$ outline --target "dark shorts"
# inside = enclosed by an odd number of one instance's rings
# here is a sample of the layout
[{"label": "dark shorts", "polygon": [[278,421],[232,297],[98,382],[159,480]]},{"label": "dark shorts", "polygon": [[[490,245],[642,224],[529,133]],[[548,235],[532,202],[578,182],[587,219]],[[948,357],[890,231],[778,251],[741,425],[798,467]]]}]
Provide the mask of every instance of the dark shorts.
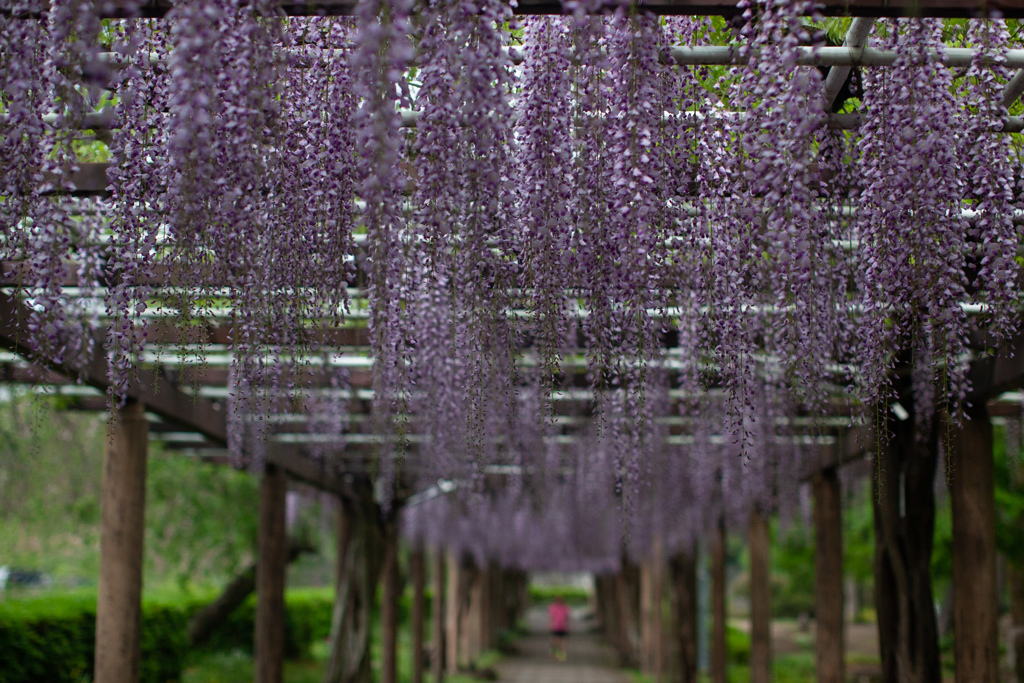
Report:
[{"label": "dark shorts", "polygon": [[550,634],[554,637],[566,637],[569,633],[565,630],[552,630]]}]

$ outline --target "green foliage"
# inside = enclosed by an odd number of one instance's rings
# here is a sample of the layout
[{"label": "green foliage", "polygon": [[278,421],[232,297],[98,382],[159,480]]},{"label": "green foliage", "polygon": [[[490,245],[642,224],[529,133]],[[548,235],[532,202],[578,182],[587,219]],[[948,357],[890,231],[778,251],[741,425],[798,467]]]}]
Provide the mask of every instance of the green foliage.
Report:
[{"label": "green foliage", "polygon": [[91,415],[60,411],[58,398],[28,394],[14,397],[0,405],[0,564],[44,571],[56,577],[95,576],[98,569],[98,533],[100,478],[105,435],[105,420]]},{"label": "green foliage", "polygon": [[[61,397],[25,394],[0,403],[0,565],[43,571],[60,582],[94,584],[98,573],[98,532],[103,452],[107,442],[105,417],[61,410]],[[219,584],[253,561],[257,533],[258,481],[248,473],[170,453],[151,445],[148,463],[145,556],[145,583],[150,586],[173,582],[181,586]]]},{"label": "green foliage", "polygon": [[793,524],[784,535],[778,528],[772,536],[777,540],[770,553],[772,566],[771,587],[771,612],[774,617],[792,618],[804,613],[813,614],[815,606],[814,588],[815,582],[815,569],[814,546],[808,542],[808,533],[804,526]]},{"label": "green foliage", "polygon": [[[309,657],[311,644],[329,635],[333,597],[333,589],[293,589],[286,592],[285,631],[285,656],[290,659]],[[211,652],[225,652],[238,651],[252,653],[255,624],[255,596],[253,596],[228,618],[224,625],[215,632],[208,643],[204,646],[204,650]]]},{"label": "green foliage", "polygon": [[258,528],[258,480],[248,473],[171,453],[157,452],[150,454],[147,478],[146,543],[146,574],[158,582],[171,580],[181,586],[219,582],[236,573],[253,561]]},{"label": "green foliage", "polygon": [[848,497],[843,510],[844,575],[853,577],[859,584],[873,581],[874,571],[874,526],[872,492],[872,480],[866,479],[858,483],[852,495]]},{"label": "green foliage", "polygon": [[[33,683],[38,681],[75,682],[91,679],[95,634],[95,596],[88,593],[74,594],[0,604],[0,683]],[[146,683],[162,683],[179,678],[187,645],[187,614],[181,607],[144,602],[142,615],[140,680]]]},{"label": "green foliage", "polygon": [[[182,674],[181,683],[251,683],[254,675],[254,664],[251,654],[240,651],[209,653],[191,658]],[[322,679],[326,652],[320,656],[294,661],[286,661],[284,665],[284,682],[289,683],[320,683]]]},{"label": "green foliage", "polygon": [[750,634],[727,623],[726,638],[726,645],[729,664],[748,665],[750,661],[751,647],[751,638]]},{"label": "green foliage", "polygon": [[997,426],[994,431],[994,468],[996,507],[996,539],[999,552],[1005,555],[1009,561],[1018,567],[1024,567],[1024,507],[1024,460],[1019,453],[1008,453],[1005,427]]},{"label": "green foliage", "polygon": [[[931,559],[931,573],[937,599],[941,599],[941,594],[938,589],[944,588],[952,579],[952,557],[953,545],[951,508],[948,495],[944,495],[936,499],[936,507],[935,526],[933,536],[933,549]],[[939,472],[937,477],[943,477],[945,473]],[[943,481],[938,485],[944,485]]]},{"label": "green foliage", "polygon": [[[31,683],[42,681],[77,683],[92,678],[96,595],[89,590],[0,603],[0,683]],[[209,600],[193,595],[168,595],[143,600],[141,643],[141,682],[161,683],[179,679],[188,653],[187,628],[189,618]],[[308,657],[313,644],[326,638],[329,633],[333,591],[326,589],[300,589],[286,592],[286,656],[293,659]],[[235,612],[203,649],[206,653],[252,652],[256,601],[250,600]]]},{"label": "green foliage", "polygon": [[591,596],[590,592],[585,589],[572,586],[541,586],[531,584],[528,588],[528,592],[530,601],[535,604],[546,604],[554,601],[557,596],[562,596],[568,604],[577,605],[583,605],[588,603]]}]

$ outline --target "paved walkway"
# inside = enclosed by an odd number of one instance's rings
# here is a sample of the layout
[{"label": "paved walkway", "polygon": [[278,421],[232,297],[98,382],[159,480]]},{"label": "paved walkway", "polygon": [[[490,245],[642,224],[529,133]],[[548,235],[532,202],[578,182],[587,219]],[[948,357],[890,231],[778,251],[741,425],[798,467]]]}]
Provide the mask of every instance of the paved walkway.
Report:
[{"label": "paved walkway", "polygon": [[627,683],[627,677],[613,667],[614,655],[594,634],[586,633],[586,623],[582,612],[573,611],[570,625],[571,631],[567,641],[567,659],[563,662],[556,661],[550,654],[545,608],[533,608],[526,617],[531,633],[514,642],[518,654],[506,656],[497,667],[500,681],[510,683]]}]

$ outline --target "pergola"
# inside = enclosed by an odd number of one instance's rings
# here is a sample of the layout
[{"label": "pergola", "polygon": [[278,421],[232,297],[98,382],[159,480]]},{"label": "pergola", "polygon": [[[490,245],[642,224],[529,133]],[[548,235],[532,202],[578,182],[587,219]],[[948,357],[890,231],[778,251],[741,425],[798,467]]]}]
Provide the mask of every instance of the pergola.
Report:
[{"label": "pergola", "polygon": [[[145,323],[147,342],[129,373],[112,369],[111,304],[126,271],[100,263],[93,287],[80,287],[80,277],[68,269],[54,287],[65,304],[95,326],[41,331],[36,289],[25,286],[32,274],[31,241],[7,250],[0,296],[0,364],[7,384],[50,386],[76,409],[116,412],[104,465],[100,595],[97,616],[96,681],[132,681],[138,678],[138,641],[146,448],[152,438],[208,458],[256,467],[262,475],[256,640],[257,682],[281,681],[285,560],[285,494],[289,478],[335,494],[343,499],[351,537],[378,532],[367,518],[385,516],[385,682],[394,682],[396,559],[393,513],[373,500],[372,480],[386,470],[393,509],[452,490],[452,481],[437,482],[423,452],[431,440],[410,417],[408,432],[381,425],[382,393],[392,391],[392,420],[411,387],[395,389],[380,378],[397,364],[380,353],[393,342],[380,321],[390,303],[381,258],[402,239],[384,234],[381,206],[361,196],[349,211],[370,228],[350,234],[348,280],[334,283],[350,304],[343,318],[295,314],[305,340],[276,339],[261,350],[243,349],[247,362],[272,364],[288,357],[288,399],[240,413],[234,405],[245,370],[239,368],[239,310],[209,299],[231,300],[232,280],[200,292],[207,300],[199,325],[175,303],[199,291],[176,283],[171,268],[134,273],[131,285],[145,291],[149,306],[127,323],[130,337]],[[889,553],[890,581],[879,580],[880,601],[908,602],[880,616],[886,680],[932,680],[926,665],[907,668],[924,649],[904,632],[928,608],[912,589],[929,557],[905,542],[928,525],[899,511],[920,496],[901,482],[917,470],[913,426],[887,410],[888,400],[912,401],[904,366],[893,364],[893,395],[883,393],[880,410],[866,409],[849,390],[848,368],[836,364],[823,411],[787,415],[785,439],[808,450],[800,476],[814,486],[819,634],[818,649],[819,681],[842,681],[842,556],[838,467],[869,455],[877,464],[879,554]],[[954,529],[957,681],[998,679],[991,415],[1021,413],[1005,393],[1024,387],[1024,340],[1017,336],[1001,340],[1007,351],[991,355],[983,324],[966,346],[970,392],[963,404],[970,420],[948,423]],[[1014,0],[847,0],[814,5],[817,16],[854,17],[841,46],[792,46],[790,67],[819,67],[826,130],[853,131],[870,124],[864,111],[832,111],[854,71],[899,65],[900,50],[870,45],[871,28],[883,17],[1024,19],[1024,5]],[[523,579],[519,574],[477,572],[455,553],[449,560],[447,628],[441,610],[435,610],[435,633],[446,630],[449,667],[463,661],[496,637],[497,609],[489,620],[479,612]],[[682,377],[688,372],[711,378],[702,396],[728,392],[728,373],[704,358],[695,370],[686,338],[650,329],[659,351],[644,351],[638,364],[658,370],[673,388],[665,390],[662,444],[683,448],[699,439],[697,421],[681,407],[697,399]],[[560,386],[543,395],[550,408],[545,439],[568,451],[582,440],[600,401],[586,333],[579,331],[557,355]],[[96,201],[128,204],[115,178],[118,163],[103,161],[27,170],[41,187],[33,201],[65,203],[98,213]],[[753,681],[767,680],[770,671],[767,514],[755,508],[751,513]],[[775,54],[773,45],[748,46],[740,37],[731,45],[672,45],[657,56],[667,69],[743,65]],[[110,143],[135,124],[121,104],[75,114],[43,114],[44,125]],[[1024,49],[1005,49],[996,65],[1012,74],[1001,86],[1001,125],[987,135],[1019,137],[1024,127],[1018,104],[1024,89]],[[695,639],[694,553],[674,548],[673,561],[683,600],[679,629],[684,681],[696,674],[689,643]],[[724,530],[721,519],[710,530],[714,587],[713,681],[725,681]],[[381,26],[393,20],[387,3],[321,0],[270,3],[276,13],[301,18],[379,14]],[[627,7],[629,15],[722,16],[741,26],[744,13],[763,11],[712,0],[654,1]],[[174,17],[175,2],[112,0],[92,8],[103,19]],[[466,473],[476,468],[489,491],[528,469],[500,457],[488,463],[468,451],[457,456]],[[724,108],[656,114],[682,129],[704,129],[754,114]],[[439,128],[427,107],[399,107],[387,100],[395,115],[385,136]],[[684,207],[676,198],[658,200],[675,221],[708,216],[702,185],[690,178]],[[996,62],[976,47],[948,47],[927,57],[955,70]],[[310,402],[344,396],[346,417],[323,434],[312,426]],[[603,577],[597,582],[605,620],[628,622],[619,597],[624,579]],[[114,73],[171,56],[104,49],[97,55]],[[349,48],[324,49],[308,59],[301,44],[283,49],[301,70],[349,58]],[[10,2],[0,5],[5,31],[19,22],[48,21],[53,11]],[[543,372],[551,356],[540,334],[519,347],[519,366]],[[657,541],[639,578],[647,601],[661,601],[653,586],[666,551]],[[572,11],[562,2],[522,0],[511,11],[523,15],[558,15]],[[513,320],[542,316],[524,304],[532,292],[515,291],[503,313]],[[356,680],[368,654],[364,632],[356,663],[332,663],[342,680]],[[681,329],[687,308],[651,310],[649,318]],[[661,672],[654,634],[647,632],[640,657],[648,668]],[[117,240],[102,228],[80,238],[100,252]],[[954,306],[966,317],[988,314],[990,304],[958,300]],[[984,231],[988,214],[965,206],[960,218]],[[165,229],[137,251],[145,255],[173,242]],[[505,46],[509,65],[529,62],[526,45]],[[598,3],[578,11],[612,16],[626,6]],[[731,316],[787,314],[783,305],[765,313],[735,304]],[[568,316],[583,328],[594,311],[578,305]],[[857,252],[857,240],[831,240],[836,253]],[[403,201],[415,202],[422,175],[402,189]],[[419,551],[413,568],[421,607],[423,558]],[[439,7],[414,8],[413,22],[426,22]],[[259,439],[237,437],[256,421],[264,422]],[[849,219],[852,210],[825,208],[829,220]],[[808,173],[825,178],[832,172],[816,160]],[[342,570],[372,575],[372,561]],[[444,594],[439,550],[435,597]],[[678,236],[673,254],[697,245]],[[713,439],[728,441],[728,430],[716,424]],[[406,60],[426,68],[432,54]],[[373,580],[354,588],[372,596]],[[626,367],[623,382],[640,380]],[[527,255],[509,258],[524,269]],[[480,629],[475,641],[464,633]]]}]

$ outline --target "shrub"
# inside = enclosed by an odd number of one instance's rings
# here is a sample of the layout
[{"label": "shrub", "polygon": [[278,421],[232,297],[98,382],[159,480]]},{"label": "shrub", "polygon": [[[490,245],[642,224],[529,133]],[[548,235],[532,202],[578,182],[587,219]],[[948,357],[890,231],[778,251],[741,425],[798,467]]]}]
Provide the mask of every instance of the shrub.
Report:
[{"label": "shrub", "polygon": [[531,602],[544,604],[554,601],[555,597],[560,595],[570,604],[580,605],[589,603],[591,594],[588,590],[573,586],[546,586],[530,585],[528,588],[529,597]]},{"label": "shrub", "polygon": [[[0,683],[78,683],[92,679],[95,632],[95,592],[79,592],[0,603]],[[164,683],[179,680],[188,649],[187,628],[189,619],[206,601],[195,598],[177,599],[163,596],[158,600],[144,600],[142,614],[140,680],[144,683]],[[333,594],[330,590],[309,589],[288,591],[286,595],[286,656],[292,658],[308,655],[312,643],[329,634]],[[203,649],[209,651],[252,650],[255,616],[255,601],[252,597],[222,625]]]},{"label": "shrub", "polygon": [[[0,683],[27,683],[39,681],[59,682],[88,680],[92,678],[95,635],[95,595],[73,594],[0,604]],[[141,654],[140,680],[146,683],[162,683],[179,678],[187,645],[186,636],[187,616],[184,610],[171,606],[144,603],[140,638]]]},{"label": "shrub", "polygon": [[[333,597],[333,589],[295,589],[286,592],[285,618],[285,657],[292,659],[308,656],[312,644],[329,636]],[[241,607],[235,610],[225,623],[213,633],[210,639],[203,647],[203,651],[220,652],[238,650],[251,653],[253,648],[256,605],[255,596],[251,596]]]},{"label": "shrub", "polygon": [[749,634],[742,630],[731,625],[727,625],[726,638],[727,655],[730,662],[736,664],[744,665],[749,664],[750,660],[751,646],[751,638]]}]

